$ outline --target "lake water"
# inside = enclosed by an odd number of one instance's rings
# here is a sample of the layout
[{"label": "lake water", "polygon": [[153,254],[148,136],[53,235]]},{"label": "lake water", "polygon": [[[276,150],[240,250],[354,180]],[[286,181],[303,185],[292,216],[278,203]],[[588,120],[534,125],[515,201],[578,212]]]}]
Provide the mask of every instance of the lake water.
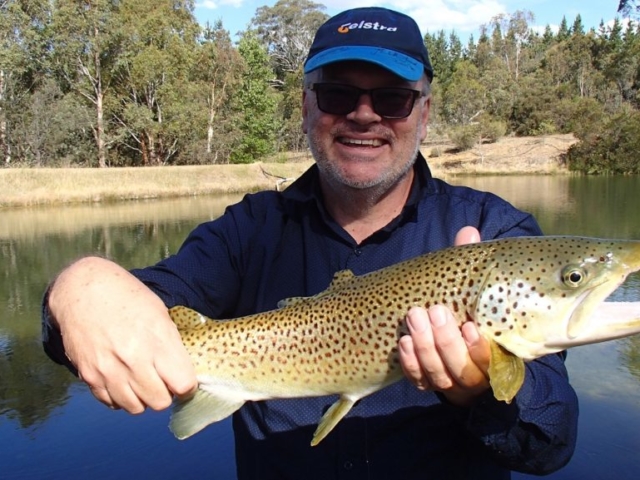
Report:
[{"label": "lake water", "polygon": [[[167,428],[169,412],[147,412],[138,416],[109,410],[94,400],[84,385],[45,357],[40,344],[39,306],[43,290],[54,274],[78,256],[99,252],[129,267],[148,265],[177,250],[185,236],[196,224],[218,217],[227,205],[240,199],[240,195],[31,209],[0,210],[0,479],[90,479],[191,478],[235,479],[235,469],[230,421],[221,422],[184,442],[176,441]],[[566,468],[546,478],[557,480],[584,479],[638,479],[640,459],[640,336],[573,349],[568,356],[568,367],[581,404],[579,440],[575,456]],[[449,181],[497,193],[537,217],[546,233],[640,239],[640,177],[588,178],[552,177],[481,177],[473,178],[453,178]],[[640,276],[634,276],[615,293],[614,300],[640,301]],[[527,479],[526,475],[514,474],[514,479]]]}]

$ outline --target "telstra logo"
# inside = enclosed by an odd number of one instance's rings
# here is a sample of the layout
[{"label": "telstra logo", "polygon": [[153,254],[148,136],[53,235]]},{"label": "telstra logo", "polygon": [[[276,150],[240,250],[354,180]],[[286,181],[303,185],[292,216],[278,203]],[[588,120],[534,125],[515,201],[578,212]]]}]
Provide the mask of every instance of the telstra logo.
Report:
[{"label": "telstra logo", "polygon": [[397,27],[387,27],[376,22],[368,22],[364,20],[358,23],[349,23],[341,25],[338,29],[338,33],[347,33],[351,30],[360,29],[385,30],[386,31],[393,32],[397,31]]}]

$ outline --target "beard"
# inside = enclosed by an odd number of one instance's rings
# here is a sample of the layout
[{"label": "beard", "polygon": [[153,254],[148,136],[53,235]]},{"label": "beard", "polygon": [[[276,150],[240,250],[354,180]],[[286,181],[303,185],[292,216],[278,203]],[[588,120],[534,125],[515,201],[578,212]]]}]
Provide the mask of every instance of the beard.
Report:
[{"label": "beard", "polygon": [[[326,135],[322,138],[311,133],[307,134],[308,144],[320,172],[322,180],[327,183],[334,192],[339,192],[346,195],[360,195],[367,194],[371,201],[375,201],[383,195],[408,174],[413,167],[419,152],[420,140],[418,132],[416,130],[415,141],[403,148],[396,154],[401,161],[394,162],[376,176],[362,179],[349,176],[338,162],[330,158],[330,153],[324,146],[322,139],[326,140]],[[372,161],[368,159],[364,159],[355,154],[346,158],[347,162],[354,163]],[[336,128],[330,133],[329,138],[338,138],[342,129]],[[390,144],[394,146],[393,139],[387,138]],[[380,136],[384,138],[385,134]]]}]

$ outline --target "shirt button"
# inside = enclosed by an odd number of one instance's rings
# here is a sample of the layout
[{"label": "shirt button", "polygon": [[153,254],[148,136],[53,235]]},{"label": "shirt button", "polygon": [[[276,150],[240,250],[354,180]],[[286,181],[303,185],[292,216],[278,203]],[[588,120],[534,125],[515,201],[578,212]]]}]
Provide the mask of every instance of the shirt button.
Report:
[{"label": "shirt button", "polygon": [[362,254],[362,250],[360,248],[356,248],[355,250],[354,248],[354,253],[356,256],[360,256]]},{"label": "shirt button", "polygon": [[343,466],[345,470],[351,470],[353,467],[354,466],[352,462],[350,461],[345,461]]}]

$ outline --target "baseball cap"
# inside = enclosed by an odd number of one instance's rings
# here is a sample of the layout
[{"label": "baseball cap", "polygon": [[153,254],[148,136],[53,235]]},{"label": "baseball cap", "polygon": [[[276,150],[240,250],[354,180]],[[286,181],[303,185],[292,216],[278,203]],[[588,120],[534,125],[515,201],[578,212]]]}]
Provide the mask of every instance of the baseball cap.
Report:
[{"label": "baseball cap", "polygon": [[429,59],[428,53],[418,26],[412,18],[399,12],[379,7],[365,7],[351,9],[338,14],[328,20],[318,29],[304,65],[304,72],[307,73],[329,64],[342,61],[357,60],[374,63],[409,81],[419,81],[424,71],[431,81],[433,77],[433,69]]}]

